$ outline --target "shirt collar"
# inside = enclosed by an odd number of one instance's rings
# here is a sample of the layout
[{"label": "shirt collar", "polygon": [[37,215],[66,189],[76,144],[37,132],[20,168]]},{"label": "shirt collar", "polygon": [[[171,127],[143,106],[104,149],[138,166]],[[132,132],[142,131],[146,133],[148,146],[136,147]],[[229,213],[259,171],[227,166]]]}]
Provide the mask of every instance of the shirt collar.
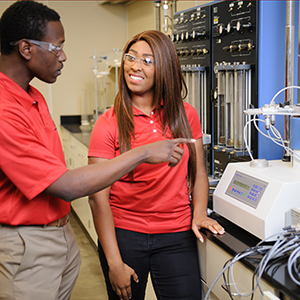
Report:
[{"label": "shirt collar", "polygon": [[[143,112],[134,106],[132,106],[133,108],[133,114],[134,116],[145,115]],[[162,98],[161,103],[161,108],[165,107],[164,106],[164,102]],[[155,112],[155,110],[159,109],[157,108],[159,107],[156,107],[151,111]]]},{"label": "shirt collar", "polygon": [[38,97],[36,93],[36,89],[34,88],[30,85],[28,87],[28,93],[17,84],[17,83],[1,72],[0,73],[0,77],[1,83],[10,93],[15,99],[20,104],[25,107],[25,109],[29,111],[32,106],[33,105],[38,102]]}]

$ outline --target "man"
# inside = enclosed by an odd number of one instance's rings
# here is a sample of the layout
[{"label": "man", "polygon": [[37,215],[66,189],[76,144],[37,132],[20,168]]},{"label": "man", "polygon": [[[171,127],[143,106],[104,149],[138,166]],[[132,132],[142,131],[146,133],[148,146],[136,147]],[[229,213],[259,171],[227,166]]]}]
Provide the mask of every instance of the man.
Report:
[{"label": "man", "polygon": [[178,144],[191,140],[180,139],[155,143],[134,149],[114,159],[98,164],[87,166],[74,170],[67,170],[59,138],[55,125],[50,117],[44,97],[28,83],[35,77],[47,83],[54,83],[61,72],[66,56],[63,50],[64,30],[57,13],[43,4],[31,1],[19,1],[10,6],[3,14],[0,20],[1,55],[0,60],[0,267],[0,299],[35,300],[69,299],[79,271],[80,263],[79,251],[72,231],[67,223],[71,200],[94,193],[108,186],[128,173],[141,163],[155,163],[168,162],[172,167],[180,161],[183,151]]}]

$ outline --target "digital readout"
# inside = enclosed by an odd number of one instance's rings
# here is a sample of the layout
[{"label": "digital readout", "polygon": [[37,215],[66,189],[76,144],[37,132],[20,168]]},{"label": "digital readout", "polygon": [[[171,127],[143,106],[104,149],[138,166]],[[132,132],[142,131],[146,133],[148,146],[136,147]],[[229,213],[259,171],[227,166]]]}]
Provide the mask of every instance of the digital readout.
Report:
[{"label": "digital readout", "polygon": [[236,180],[234,180],[233,184],[234,184],[243,188],[247,190],[250,190],[250,186],[247,185],[243,183]]}]

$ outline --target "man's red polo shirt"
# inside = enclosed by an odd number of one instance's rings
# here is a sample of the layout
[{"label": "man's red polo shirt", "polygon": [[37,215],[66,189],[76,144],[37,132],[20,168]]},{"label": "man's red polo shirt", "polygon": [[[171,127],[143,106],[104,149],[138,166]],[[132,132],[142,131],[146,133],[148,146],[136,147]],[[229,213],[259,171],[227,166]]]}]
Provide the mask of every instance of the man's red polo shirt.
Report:
[{"label": "man's red polo shirt", "polygon": [[49,113],[47,105],[45,100],[40,92],[30,85],[27,93],[17,84],[5,75],[0,72],[0,224],[19,225],[47,224],[64,216],[69,212],[71,204],[42,192],[67,171],[60,140],[56,127]]}]

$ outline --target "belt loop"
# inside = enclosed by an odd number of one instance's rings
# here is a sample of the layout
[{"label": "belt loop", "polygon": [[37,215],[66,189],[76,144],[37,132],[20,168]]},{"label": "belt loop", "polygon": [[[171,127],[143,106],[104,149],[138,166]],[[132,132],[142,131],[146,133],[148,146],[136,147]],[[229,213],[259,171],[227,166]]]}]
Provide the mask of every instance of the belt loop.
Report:
[{"label": "belt loop", "polygon": [[59,219],[57,224],[56,227],[61,227],[62,218],[60,219]]}]

